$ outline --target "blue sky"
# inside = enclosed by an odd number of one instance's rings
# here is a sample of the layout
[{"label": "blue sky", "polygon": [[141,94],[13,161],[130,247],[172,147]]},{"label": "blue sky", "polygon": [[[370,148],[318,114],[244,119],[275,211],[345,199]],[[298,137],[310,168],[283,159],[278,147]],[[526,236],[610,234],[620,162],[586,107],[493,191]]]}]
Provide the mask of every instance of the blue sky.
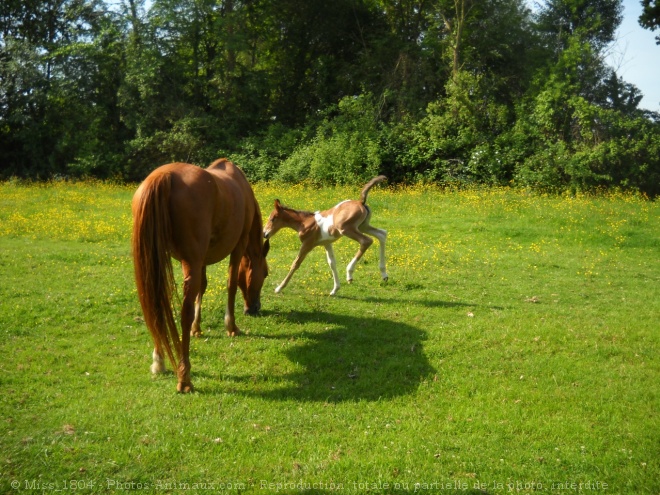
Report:
[{"label": "blue sky", "polygon": [[[644,95],[638,107],[660,112],[660,45],[656,45],[655,37],[660,31],[652,31],[642,28],[637,21],[642,11],[641,0],[623,0],[623,20],[616,33],[616,40],[608,49],[605,58],[606,63],[616,70],[618,76],[622,77],[624,81],[635,85]],[[533,10],[537,9],[544,0],[526,0],[529,7]]]},{"label": "blue sky", "polygon": [[639,107],[660,112],[660,45],[656,45],[655,38],[660,32],[643,29],[637,22],[642,9],[640,0],[623,0],[624,16],[622,23],[617,32],[617,39],[608,52],[607,61],[626,82],[634,84],[644,95]]}]

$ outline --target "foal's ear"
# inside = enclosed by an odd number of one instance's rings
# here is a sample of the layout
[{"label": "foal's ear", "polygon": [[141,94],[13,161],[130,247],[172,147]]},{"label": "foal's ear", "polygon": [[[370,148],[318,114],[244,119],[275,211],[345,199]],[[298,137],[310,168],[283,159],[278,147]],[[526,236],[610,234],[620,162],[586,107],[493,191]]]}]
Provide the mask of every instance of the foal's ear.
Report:
[{"label": "foal's ear", "polygon": [[263,245],[263,250],[262,250],[264,259],[266,257],[270,249],[270,244],[268,239],[266,239]]},{"label": "foal's ear", "polygon": [[282,205],[279,199],[275,199],[274,206],[275,209],[279,211],[280,210],[282,209]]}]

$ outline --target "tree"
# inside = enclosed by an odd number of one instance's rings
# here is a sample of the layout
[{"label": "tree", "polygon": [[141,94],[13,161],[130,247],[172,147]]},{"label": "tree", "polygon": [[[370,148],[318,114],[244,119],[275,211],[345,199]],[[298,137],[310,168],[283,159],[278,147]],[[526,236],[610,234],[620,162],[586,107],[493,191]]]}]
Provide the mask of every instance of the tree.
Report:
[{"label": "tree", "polygon": [[115,93],[112,89],[106,92],[105,88],[117,84],[116,60],[107,64],[115,69],[98,78],[106,59],[115,55],[110,48],[113,29],[101,3],[96,0],[7,0],[0,10],[0,119],[0,146],[3,152],[3,175],[47,175],[67,172],[67,167],[82,155],[80,149],[87,146],[88,153],[102,155],[98,150],[92,151],[92,143],[99,143],[101,135],[94,133],[96,129],[111,129],[110,120],[116,122],[116,116],[107,113],[111,106],[104,98]]},{"label": "tree", "polygon": [[611,75],[604,80],[603,89],[603,101],[601,105],[605,108],[615,110],[627,115],[632,115],[636,113],[640,102],[643,96],[639,89],[632,84],[625,82],[622,78],[617,76],[616,72],[612,71]]},{"label": "tree", "polygon": [[594,51],[598,53],[606,46],[613,41],[616,30],[622,19],[622,0],[547,0],[538,15],[538,26],[541,32],[545,34],[548,46],[554,49],[557,55],[568,46],[570,38],[578,36],[582,42],[589,43]]},{"label": "tree", "polygon": [[[652,31],[660,28],[660,3],[656,0],[642,0],[641,2],[643,9],[642,13],[639,18],[639,24],[643,27]],[[656,44],[660,44],[660,33],[656,38]]]}]

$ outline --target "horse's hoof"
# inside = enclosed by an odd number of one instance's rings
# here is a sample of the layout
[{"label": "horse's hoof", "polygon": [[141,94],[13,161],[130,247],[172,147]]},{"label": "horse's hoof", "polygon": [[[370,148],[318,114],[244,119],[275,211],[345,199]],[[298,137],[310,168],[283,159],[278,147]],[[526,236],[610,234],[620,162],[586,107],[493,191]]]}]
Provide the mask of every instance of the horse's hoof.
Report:
[{"label": "horse's hoof", "polygon": [[160,362],[154,362],[150,367],[150,369],[151,373],[155,375],[165,373],[166,371],[165,365],[164,365],[162,361]]},{"label": "horse's hoof", "polygon": [[352,284],[353,280],[352,278],[347,278],[347,283]]},{"label": "horse's hoof", "polygon": [[190,393],[194,391],[194,388],[191,382],[184,383],[180,381],[177,385],[177,392],[183,394]]},{"label": "horse's hoof", "polygon": [[385,282],[388,282],[389,278],[390,277],[386,276],[381,279]]},{"label": "horse's hoof", "polygon": [[191,336],[194,337],[199,338],[203,335],[202,334],[201,330],[195,330],[191,331]]},{"label": "horse's hoof", "polygon": [[237,336],[241,335],[242,332],[237,328],[233,329],[235,330],[227,330],[227,335],[230,337],[237,337]]}]

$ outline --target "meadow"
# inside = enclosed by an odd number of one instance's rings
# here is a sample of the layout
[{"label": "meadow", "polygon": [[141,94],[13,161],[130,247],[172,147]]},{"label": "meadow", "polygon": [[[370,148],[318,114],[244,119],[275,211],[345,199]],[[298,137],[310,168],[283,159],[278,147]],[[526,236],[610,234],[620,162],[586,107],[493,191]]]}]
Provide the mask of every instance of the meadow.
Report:
[{"label": "meadow", "polygon": [[[86,493],[283,493],[330,494],[467,493],[472,494],[567,493],[660,494],[659,344],[660,292],[660,204],[632,194],[546,196],[508,189],[443,190],[431,187],[374,188],[369,197],[373,225],[388,230],[388,283],[379,280],[377,243],[356,270],[355,281],[331,298],[332,278],[322,249],[314,250],[282,294],[274,293],[300,247],[293,231],[281,231],[273,240],[260,317],[237,316],[237,324],[246,334],[230,340],[223,331],[227,262],[209,268],[209,285],[203,307],[203,336],[191,343],[193,394],[177,395],[175,375],[150,376],[152,344],[142,319],[134,285],[129,243],[131,226],[130,201],[135,187],[94,182],[34,184],[0,182],[0,493],[71,491]],[[254,189],[266,218],[275,198],[300,209],[323,209],[359,194],[359,188],[322,188],[258,184]],[[335,247],[341,274],[357,248],[354,242],[342,238]]]}]

